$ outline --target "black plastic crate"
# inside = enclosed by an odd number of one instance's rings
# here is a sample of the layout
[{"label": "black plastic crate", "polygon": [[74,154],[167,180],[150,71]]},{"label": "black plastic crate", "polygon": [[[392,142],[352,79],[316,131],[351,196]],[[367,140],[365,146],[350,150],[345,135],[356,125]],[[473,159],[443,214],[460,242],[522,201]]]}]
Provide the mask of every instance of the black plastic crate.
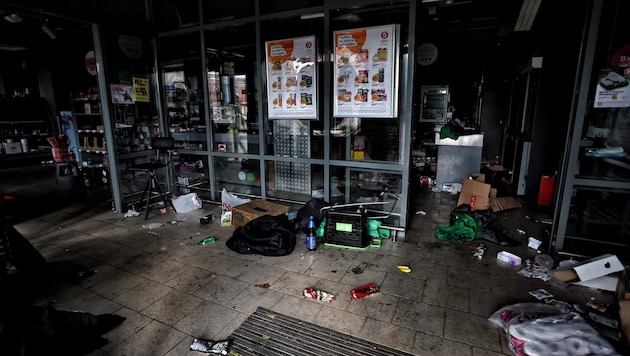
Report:
[{"label": "black plastic crate", "polygon": [[345,211],[329,210],[326,219],[326,228],[325,243],[355,247],[367,247],[371,242],[367,229],[367,219],[365,210],[351,212]]}]

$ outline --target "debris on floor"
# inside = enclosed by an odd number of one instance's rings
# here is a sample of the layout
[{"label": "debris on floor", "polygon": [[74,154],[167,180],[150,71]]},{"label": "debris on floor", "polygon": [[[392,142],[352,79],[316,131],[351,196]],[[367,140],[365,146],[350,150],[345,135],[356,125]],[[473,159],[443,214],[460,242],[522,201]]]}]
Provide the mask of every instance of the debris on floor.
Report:
[{"label": "debris on floor", "polygon": [[308,287],[310,288],[305,288],[303,291],[303,295],[306,299],[310,299],[329,303],[334,301],[336,297],[332,294],[327,292],[312,288]]},{"label": "debris on floor", "polygon": [[200,352],[217,354],[224,355],[228,355],[230,347],[230,342],[226,341],[214,342],[206,340],[195,338],[193,342],[190,347],[190,351],[196,351]]},{"label": "debris on floor", "polygon": [[363,298],[372,294],[376,293],[380,291],[380,287],[377,286],[372,283],[370,283],[365,285],[351,290],[350,293],[352,299],[358,299]]},{"label": "debris on floor", "polygon": [[592,317],[581,315],[574,310],[561,306],[546,304],[538,302],[524,302],[502,307],[489,317],[490,321],[501,330],[507,341],[510,350],[516,355],[550,355],[554,354],[571,355],[620,355],[613,346],[593,324]]}]

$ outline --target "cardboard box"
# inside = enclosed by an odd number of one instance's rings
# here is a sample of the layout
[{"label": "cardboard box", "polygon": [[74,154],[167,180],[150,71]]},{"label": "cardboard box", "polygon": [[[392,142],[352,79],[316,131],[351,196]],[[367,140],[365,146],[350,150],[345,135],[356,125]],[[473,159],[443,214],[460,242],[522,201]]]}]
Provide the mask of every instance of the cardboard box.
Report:
[{"label": "cardboard box", "polygon": [[288,213],[289,207],[263,200],[255,200],[232,208],[232,226],[236,227],[240,227],[253,220],[261,216],[268,215],[276,216]]},{"label": "cardboard box", "polygon": [[486,210],[490,208],[490,198],[489,198],[491,186],[487,184],[469,179],[464,179],[462,185],[462,189],[460,193],[457,205],[468,204],[471,206],[472,210]]},{"label": "cardboard box", "polygon": [[618,272],[623,271],[624,267],[616,256],[611,254],[606,254],[568,267],[556,269],[551,272],[554,279],[567,283],[573,283],[588,287],[612,291],[616,290],[619,277]]}]

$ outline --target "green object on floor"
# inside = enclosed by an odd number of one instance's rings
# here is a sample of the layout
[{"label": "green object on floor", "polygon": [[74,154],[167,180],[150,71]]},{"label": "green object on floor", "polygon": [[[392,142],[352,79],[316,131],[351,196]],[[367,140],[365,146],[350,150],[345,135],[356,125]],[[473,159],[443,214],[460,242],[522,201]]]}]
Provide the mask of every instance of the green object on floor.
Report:
[{"label": "green object on floor", "polygon": [[446,226],[440,226],[436,228],[436,237],[441,240],[447,240],[457,242],[468,242],[474,240],[476,237],[478,229],[481,227],[482,223],[481,219],[476,219],[466,214],[457,214],[457,219],[452,225]]},{"label": "green object on floor", "polygon": [[377,220],[368,219],[367,222],[368,233],[370,237],[380,239],[386,239],[390,237],[390,230],[386,229],[381,229],[380,227],[382,223],[381,221]]}]

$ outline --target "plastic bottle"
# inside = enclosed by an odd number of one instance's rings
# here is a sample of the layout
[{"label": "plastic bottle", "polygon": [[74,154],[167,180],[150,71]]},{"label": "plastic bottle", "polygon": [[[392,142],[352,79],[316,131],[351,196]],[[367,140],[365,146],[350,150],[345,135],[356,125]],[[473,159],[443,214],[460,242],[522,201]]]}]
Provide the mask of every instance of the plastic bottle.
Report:
[{"label": "plastic bottle", "polygon": [[317,246],[317,241],[315,231],[315,225],[313,216],[310,216],[309,219],[308,225],[307,236],[306,241],[308,251],[312,251],[316,250]]}]

